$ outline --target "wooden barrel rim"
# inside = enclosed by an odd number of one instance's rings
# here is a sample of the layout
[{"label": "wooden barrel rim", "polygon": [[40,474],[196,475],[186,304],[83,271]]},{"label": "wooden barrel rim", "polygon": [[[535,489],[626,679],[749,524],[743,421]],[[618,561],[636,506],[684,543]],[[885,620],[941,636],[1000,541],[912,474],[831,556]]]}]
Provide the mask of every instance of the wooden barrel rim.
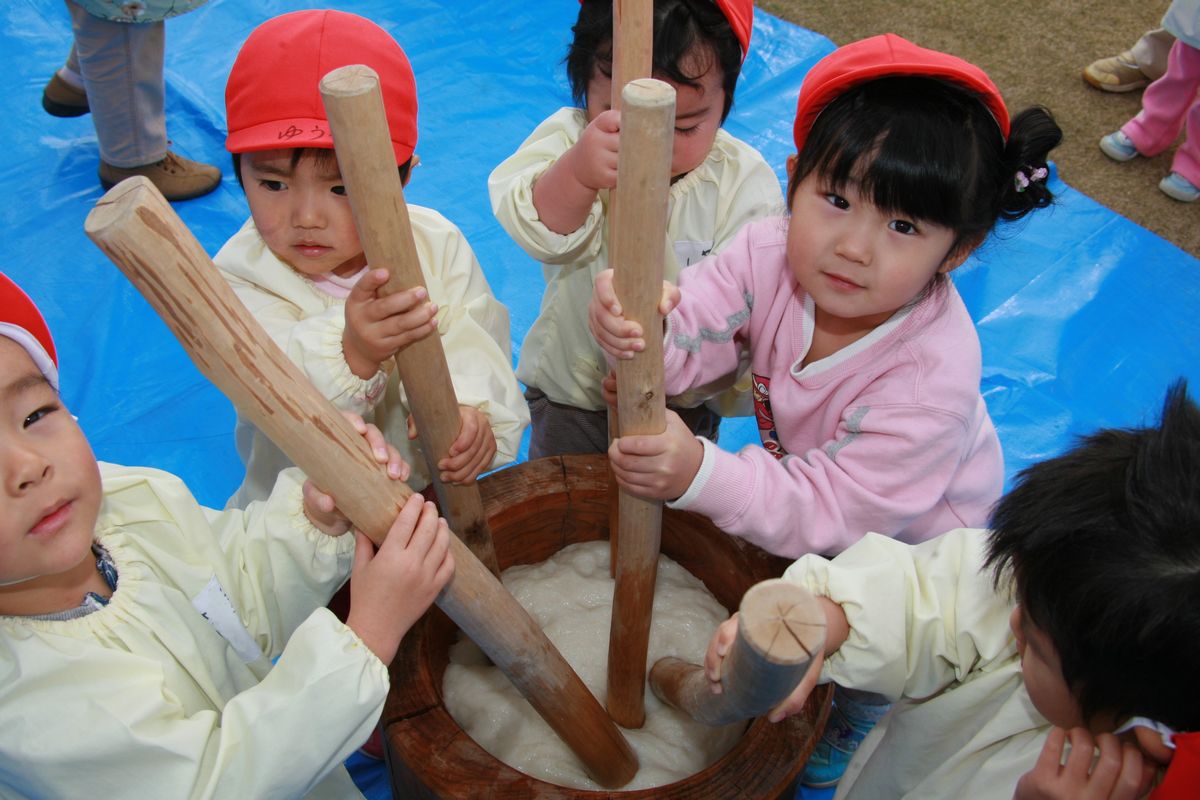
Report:
[{"label": "wooden barrel rim", "polygon": [[[409,633],[391,667],[392,686],[382,717],[394,796],[427,798],[477,796],[513,800],[617,797],[642,800],[748,797],[791,797],[797,776],[828,716],[832,687],[819,687],[802,712],[776,725],[757,718],[728,753],[706,769],[674,783],[643,790],[617,792],[576,789],[546,782],[509,767],[479,746],[455,722],[443,705],[440,685],[456,627],[435,606]],[[607,470],[603,455],[543,458],[499,470],[479,482],[502,570],[512,565],[520,552],[524,563],[538,563],[573,542],[607,538],[608,527]],[[756,581],[780,575],[788,563],[718,531],[709,521],[692,513],[663,510],[663,551],[701,578],[725,608],[736,609],[743,593]]]}]

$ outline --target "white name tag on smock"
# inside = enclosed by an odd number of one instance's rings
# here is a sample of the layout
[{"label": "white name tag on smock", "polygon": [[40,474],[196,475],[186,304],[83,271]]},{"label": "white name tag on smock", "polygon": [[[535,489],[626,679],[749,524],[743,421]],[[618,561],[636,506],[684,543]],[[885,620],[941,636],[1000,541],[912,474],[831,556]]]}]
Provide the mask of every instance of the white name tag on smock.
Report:
[{"label": "white name tag on smock", "polygon": [[192,600],[192,605],[232,647],[239,657],[246,663],[256,661],[264,655],[256,641],[242,623],[232,603],[214,574],[205,587]]},{"label": "white name tag on smock", "polygon": [[710,254],[714,245],[713,241],[694,241],[678,240],[673,243],[673,248],[678,264],[681,269],[695,263]]}]

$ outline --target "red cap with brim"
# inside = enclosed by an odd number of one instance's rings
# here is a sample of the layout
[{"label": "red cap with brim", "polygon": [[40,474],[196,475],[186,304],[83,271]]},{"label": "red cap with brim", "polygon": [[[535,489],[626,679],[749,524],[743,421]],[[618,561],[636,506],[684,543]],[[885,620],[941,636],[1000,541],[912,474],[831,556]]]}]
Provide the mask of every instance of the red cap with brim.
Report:
[{"label": "red cap with brim", "polygon": [[[743,63],[747,55],[750,41],[752,34],[754,9],[753,0],[715,0],[715,3],[725,16],[741,48],[741,59]],[[579,0],[581,5],[585,0]]]},{"label": "red cap with brim", "polygon": [[56,352],[47,324],[35,304],[10,278],[0,272],[0,335],[16,342],[27,352],[34,363],[54,389],[59,390]]},{"label": "red cap with brim", "polygon": [[920,47],[894,34],[883,34],[858,41],[839,48],[814,65],[805,78],[800,91],[794,127],[794,136],[797,152],[801,150],[817,117],[828,104],[852,87],[874,80],[887,77],[911,76],[937,78],[957,85],[976,93],[995,119],[1006,141],[1011,127],[1008,112],[998,88],[980,68],[958,57]]},{"label": "red cap with brim", "polygon": [[398,166],[410,160],[417,142],[417,99],[414,75],[403,49],[382,27],[359,15],[329,10],[307,10],[284,14],[266,21],[250,34],[235,60],[226,86],[227,150],[236,153],[296,147],[334,148],[319,88],[320,80],[332,70],[348,65],[365,64],[378,73],[390,134]]}]

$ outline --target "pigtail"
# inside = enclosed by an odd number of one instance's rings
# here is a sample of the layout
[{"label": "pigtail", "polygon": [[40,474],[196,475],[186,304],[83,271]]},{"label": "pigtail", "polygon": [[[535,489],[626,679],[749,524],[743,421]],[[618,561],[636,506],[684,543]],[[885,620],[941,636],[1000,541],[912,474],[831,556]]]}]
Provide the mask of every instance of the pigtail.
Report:
[{"label": "pigtail", "polygon": [[1047,160],[1050,151],[1061,143],[1062,131],[1048,110],[1038,105],[1022,111],[1012,119],[1010,134],[1004,153],[1007,177],[1001,188],[998,213],[999,219],[1018,220],[1033,210],[1049,206],[1054,199],[1047,182],[1049,171]]}]

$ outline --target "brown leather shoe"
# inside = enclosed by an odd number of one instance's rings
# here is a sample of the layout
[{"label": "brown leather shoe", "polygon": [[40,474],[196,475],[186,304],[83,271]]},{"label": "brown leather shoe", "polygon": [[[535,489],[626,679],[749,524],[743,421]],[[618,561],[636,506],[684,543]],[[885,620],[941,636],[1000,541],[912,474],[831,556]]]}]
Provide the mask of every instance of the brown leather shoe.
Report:
[{"label": "brown leather shoe", "polygon": [[42,104],[46,112],[56,117],[75,117],[88,113],[90,109],[87,96],[84,90],[75,88],[60,77],[56,71],[43,89]]},{"label": "brown leather shoe", "polygon": [[163,159],[151,164],[127,168],[112,166],[101,160],[99,168],[100,183],[106,190],[127,178],[139,175],[149,178],[167,200],[186,200],[204,195],[214,190],[221,182],[221,172],[217,167],[190,160],[168,151]]}]

